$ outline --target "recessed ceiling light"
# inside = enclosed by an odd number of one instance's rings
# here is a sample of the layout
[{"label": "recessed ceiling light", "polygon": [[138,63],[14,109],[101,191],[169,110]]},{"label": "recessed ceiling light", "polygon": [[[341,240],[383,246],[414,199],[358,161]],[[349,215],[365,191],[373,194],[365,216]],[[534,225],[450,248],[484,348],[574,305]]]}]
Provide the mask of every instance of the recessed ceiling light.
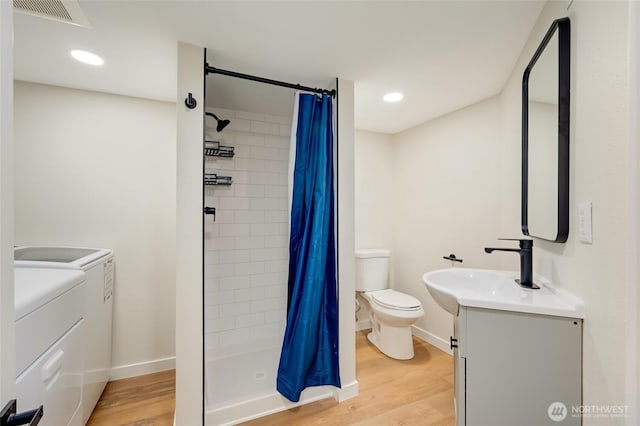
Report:
[{"label": "recessed ceiling light", "polygon": [[387,102],[397,102],[403,99],[404,95],[402,93],[394,92],[395,93],[390,93],[386,94],[383,96],[383,100]]},{"label": "recessed ceiling light", "polygon": [[74,59],[86,64],[97,66],[103,65],[104,61],[102,58],[95,54],[87,51],[81,50],[76,50],[71,51],[70,53]]}]

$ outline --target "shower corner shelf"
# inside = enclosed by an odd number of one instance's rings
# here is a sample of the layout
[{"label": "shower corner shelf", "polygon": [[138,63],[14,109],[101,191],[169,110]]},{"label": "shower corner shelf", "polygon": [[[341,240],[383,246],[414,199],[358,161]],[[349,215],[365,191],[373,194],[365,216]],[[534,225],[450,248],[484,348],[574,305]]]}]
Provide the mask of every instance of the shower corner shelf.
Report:
[{"label": "shower corner shelf", "polygon": [[235,154],[233,146],[226,146],[221,144],[220,141],[204,141],[204,155],[210,157],[215,157],[232,158]]},{"label": "shower corner shelf", "polygon": [[230,176],[220,176],[214,173],[205,173],[204,176],[204,184],[207,185],[231,185],[232,183],[232,177]]}]

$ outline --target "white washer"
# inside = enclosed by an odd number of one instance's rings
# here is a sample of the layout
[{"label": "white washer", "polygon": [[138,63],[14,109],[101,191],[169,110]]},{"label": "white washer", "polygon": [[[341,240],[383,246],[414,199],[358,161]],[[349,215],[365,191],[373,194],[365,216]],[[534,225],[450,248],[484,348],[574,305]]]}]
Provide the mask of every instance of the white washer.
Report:
[{"label": "white washer", "polygon": [[85,364],[83,377],[82,414],[83,424],[86,424],[109,379],[111,367],[112,321],[114,281],[114,270],[113,251],[108,249],[69,247],[45,247],[25,246],[14,249],[15,268],[47,268],[72,269],[84,271],[87,275],[87,281],[84,304],[85,312],[85,329],[83,337],[85,352]]},{"label": "white washer", "polygon": [[15,268],[15,322],[16,344],[16,395],[18,403],[18,411],[25,411],[44,404],[44,415],[40,423],[44,426],[58,426],[63,425],[82,426],[82,394],[83,352],[82,333],[84,324],[83,315],[83,305],[86,274],[78,270]]}]

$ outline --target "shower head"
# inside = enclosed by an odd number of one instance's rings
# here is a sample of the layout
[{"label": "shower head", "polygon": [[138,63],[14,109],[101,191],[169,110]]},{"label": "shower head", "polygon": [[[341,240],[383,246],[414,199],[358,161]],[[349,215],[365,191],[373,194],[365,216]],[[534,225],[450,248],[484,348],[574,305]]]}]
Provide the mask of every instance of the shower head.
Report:
[{"label": "shower head", "polygon": [[209,112],[205,112],[205,115],[208,115],[213,117],[217,122],[217,126],[216,128],[217,132],[221,132],[229,123],[230,125],[230,120],[222,120],[218,118],[215,114]]}]

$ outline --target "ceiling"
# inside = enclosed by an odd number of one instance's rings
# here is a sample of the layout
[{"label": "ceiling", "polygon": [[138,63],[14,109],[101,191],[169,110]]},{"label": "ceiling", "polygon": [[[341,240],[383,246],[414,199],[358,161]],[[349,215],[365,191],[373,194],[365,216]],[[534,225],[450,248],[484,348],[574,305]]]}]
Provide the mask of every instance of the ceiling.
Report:
[{"label": "ceiling", "polygon": [[[173,102],[183,94],[176,95],[177,40],[208,48],[208,62],[216,67],[314,87],[329,87],[337,77],[355,81],[355,128],[393,134],[499,93],[511,72],[535,22],[544,5],[544,1],[357,1],[291,1],[283,2],[138,0],[134,1],[78,1],[92,27],[86,28],[19,14],[14,18],[15,79],[27,81]],[[236,104],[248,111],[277,114],[291,96],[281,90],[278,103],[269,98],[269,91],[244,82],[244,89],[232,90],[237,79],[217,76],[206,81],[210,88],[217,87],[217,101],[231,107]],[[67,52],[75,48],[89,50],[103,57],[106,65],[96,68],[75,62]],[[404,101],[388,105],[380,98],[391,90],[405,93]],[[251,98],[245,96],[249,87],[256,87]]]}]

